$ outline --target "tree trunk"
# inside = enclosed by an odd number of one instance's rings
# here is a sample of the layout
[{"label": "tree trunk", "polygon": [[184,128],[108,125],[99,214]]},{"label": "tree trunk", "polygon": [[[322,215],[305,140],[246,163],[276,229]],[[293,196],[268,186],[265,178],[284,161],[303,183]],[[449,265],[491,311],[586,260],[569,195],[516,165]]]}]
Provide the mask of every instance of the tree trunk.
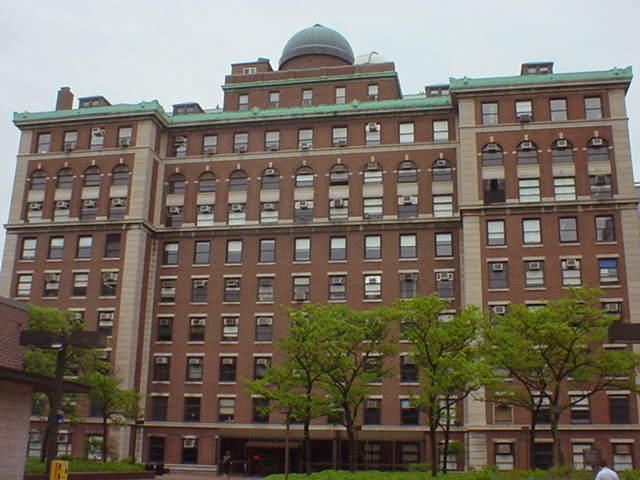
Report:
[{"label": "tree trunk", "polygon": [[529,467],[532,471],[535,467],[534,457],[535,455],[535,446],[536,430],[535,432],[536,426],[536,422],[532,420],[529,430],[529,439],[528,443],[529,457],[528,459]]},{"label": "tree trunk", "polygon": [[553,456],[552,458],[553,466],[559,466],[564,464],[564,460],[559,435],[558,426],[560,418],[560,413],[552,413],[551,418],[550,429],[550,433],[553,440]]},{"label": "tree trunk", "polygon": [[310,419],[308,415],[304,422],[304,436],[303,440],[304,446],[303,444],[304,449],[305,463],[306,474],[309,475],[312,473],[311,454],[310,424]]},{"label": "tree trunk", "polygon": [[107,464],[108,458],[108,419],[105,415],[102,422],[103,432],[102,455],[102,462]]},{"label": "tree trunk", "polygon": [[435,478],[438,473],[438,466],[437,443],[437,425],[430,425],[429,432],[430,444],[429,448],[430,454],[431,476]]}]

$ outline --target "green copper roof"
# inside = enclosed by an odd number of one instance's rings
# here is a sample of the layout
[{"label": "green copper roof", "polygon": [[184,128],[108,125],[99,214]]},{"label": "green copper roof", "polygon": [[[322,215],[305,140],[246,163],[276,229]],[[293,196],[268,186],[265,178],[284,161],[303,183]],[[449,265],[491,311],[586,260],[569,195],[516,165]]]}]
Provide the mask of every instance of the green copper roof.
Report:
[{"label": "green copper roof", "polygon": [[13,119],[14,123],[18,125],[23,122],[27,123],[42,120],[46,121],[62,119],[66,120],[81,119],[93,116],[126,116],[152,114],[166,115],[165,111],[157,100],[153,100],[149,102],[144,101],[137,104],[119,104],[106,106],[52,111],[31,113],[32,112],[14,112]]},{"label": "green copper roof", "polygon": [[559,73],[539,75],[524,75],[504,77],[495,77],[474,79],[469,77],[457,78],[450,78],[451,89],[453,93],[468,90],[513,87],[539,86],[590,82],[619,81],[626,84],[632,80],[632,66],[624,68],[614,68],[610,70],[602,71],[567,73]]}]

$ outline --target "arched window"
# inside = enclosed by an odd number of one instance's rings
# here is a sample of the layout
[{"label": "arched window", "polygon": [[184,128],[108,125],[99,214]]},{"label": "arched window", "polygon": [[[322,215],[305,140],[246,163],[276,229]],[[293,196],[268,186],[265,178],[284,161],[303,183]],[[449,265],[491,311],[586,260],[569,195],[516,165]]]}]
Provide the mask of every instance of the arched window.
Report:
[{"label": "arched window", "polygon": [[482,166],[499,166],[503,165],[503,150],[501,146],[496,143],[488,143],[483,147],[482,152]]},{"label": "arched window", "polygon": [[58,171],[57,175],[56,188],[59,189],[71,189],[73,186],[73,171],[69,168],[63,168]]},{"label": "arched window", "polygon": [[246,172],[243,170],[236,170],[231,173],[229,180],[229,191],[247,191],[248,178]]},{"label": "arched window", "polygon": [[605,161],[609,161],[609,151],[608,144],[606,140],[600,137],[593,137],[587,144],[587,160],[590,162]]},{"label": "arched window", "polygon": [[552,163],[569,163],[573,162],[573,146],[568,140],[564,139],[558,139],[553,142],[551,151],[552,155]]},{"label": "arched window", "polygon": [[399,164],[398,169],[398,180],[397,178],[398,183],[404,183],[417,182],[417,169],[416,165],[413,161],[409,160],[405,160]]},{"label": "arched window", "polygon": [[118,164],[113,168],[112,173],[112,185],[128,185],[130,176],[129,169],[126,165],[122,164]]},{"label": "arched window", "polygon": [[518,145],[516,153],[517,161],[518,165],[534,164],[538,164],[538,153],[536,145],[530,141],[523,141]]},{"label": "arched window", "polygon": [[363,180],[364,184],[371,184],[382,183],[383,177],[383,172],[382,168],[379,163],[373,161],[366,164],[364,169],[363,176]]},{"label": "arched window", "polygon": [[330,185],[348,185],[349,181],[349,174],[348,170],[346,166],[342,164],[336,164],[331,168],[330,173]]},{"label": "arched window", "polygon": [[174,173],[169,177],[168,182],[168,194],[184,194],[186,190],[186,186],[185,179],[184,175],[178,173]]},{"label": "arched window", "polygon": [[46,186],[47,177],[45,171],[40,169],[33,172],[30,177],[31,184],[30,189],[33,190],[45,190]]},{"label": "arched window", "polygon": [[438,159],[433,163],[432,170],[432,181],[437,182],[452,181],[452,172],[451,161],[444,159]]},{"label": "arched window", "polygon": [[295,188],[305,188],[313,187],[314,179],[314,175],[313,171],[310,167],[306,166],[302,166],[297,169],[295,175]]},{"label": "arched window", "polygon": [[96,166],[90,166],[85,170],[84,175],[84,187],[96,186],[100,186],[101,180],[101,174],[100,169]]},{"label": "arched window", "polygon": [[217,181],[215,175],[209,171],[205,171],[199,176],[198,183],[198,192],[216,192]]},{"label": "arched window", "polygon": [[274,168],[267,168],[262,172],[261,179],[261,189],[267,190],[268,189],[279,189],[280,183],[280,175],[278,170]]}]

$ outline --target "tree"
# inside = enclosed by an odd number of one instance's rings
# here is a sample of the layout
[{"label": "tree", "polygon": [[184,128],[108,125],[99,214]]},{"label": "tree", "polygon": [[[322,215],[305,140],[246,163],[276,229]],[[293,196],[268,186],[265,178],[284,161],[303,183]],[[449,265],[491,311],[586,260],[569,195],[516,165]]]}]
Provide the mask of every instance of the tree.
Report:
[{"label": "tree", "polygon": [[[434,294],[430,296],[397,301],[394,305],[395,310],[403,324],[402,337],[411,342],[410,355],[418,370],[419,390],[409,392],[411,402],[415,407],[426,414],[430,441],[431,474],[435,477],[438,471],[439,457],[438,452],[442,452],[444,460],[442,469],[446,474],[446,461],[449,451],[450,430],[460,403],[472,393],[495,379],[492,367],[482,355],[481,338],[485,317],[476,307],[468,307],[457,316],[445,315],[445,311],[450,308],[450,302]],[[444,443],[442,449],[438,449],[437,430],[442,430],[444,434]]]},{"label": "tree", "polygon": [[[602,347],[608,337],[608,328],[616,319],[599,308],[601,291],[596,289],[573,289],[563,299],[549,303],[544,307],[530,309],[523,305],[511,305],[508,314],[495,319],[495,323],[486,333],[486,340],[491,347],[490,354],[496,367],[503,369],[519,384],[511,388],[503,388],[492,393],[493,401],[524,408],[531,413],[529,448],[529,459],[533,462],[533,449],[538,425],[542,414],[549,415],[550,430],[554,445],[553,452],[553,465],[564,464],[558,431],[560,416],[571,406],[600,391],[607,389],[636,389],[634,378],[640,364],[640,356],[625,349],[607,349]],[[569,391],[582,393],[569,396]]]}]

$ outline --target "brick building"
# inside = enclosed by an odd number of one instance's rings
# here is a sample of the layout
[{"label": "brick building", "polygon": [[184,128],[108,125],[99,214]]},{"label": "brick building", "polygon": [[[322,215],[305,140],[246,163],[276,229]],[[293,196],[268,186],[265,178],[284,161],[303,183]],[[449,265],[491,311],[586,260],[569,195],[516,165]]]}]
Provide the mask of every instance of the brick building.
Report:
[{"label": "brick building", "polygon": [[[1,293],[25,301],[77,311],[89,326],[110,334],[110,357],[123,384],[148,395],[145,422],[119,436],[119,452],[180,467],[214,469],[222,448],[249,462],[252,472],[282,471],[284,427],[278,411],[265,418],[256,413],[262,401],[246,393],[242,379],[251,378],[273,359],[273,343],[287,331],[282,307],[307,302],[343,302],[359,310],[389,304],[398,298],[435,292],[452,300],[452,309],[471,303],[500,315],[510,302],[538,305],[561,296],[568,285],[585,285],[604,289],[603,309],[635,322],[640,304],[637,198],[634,191],[625,101],[632,68],[557,74],[549,62],[523,64],[519,76],[452,79],[448,84],[430,85],[419,95],[403,95],[394,65],[375,53],[357,57],[340,33],[316,24],[295,34],[285,46],[276,71],[268,59],[234,65],[225,80],[223,109],[204,109],[197,103],[176,104],[168,114],[157,101],[114,105],[101,96],[80,98],[76,109],[70,88],[61,88],[55,112],[17,113],[13,120],[22,133],[4,257]],[[362,467],[402,468],[425,459],[425,430],[405,398],[412,379],[399,375],[384,381],[379,393],[366,406],[359,435]],[[638,465],[638,402],[630,392],[602,392],[562,421],[566,455],[580,468],[583,448],[599,448],[618,469]],[[487,465],[511,468],[525,465],[526,414],[469,400],[461,410],[452,435],[466,445],[466,454],[452,468]],[[340,441],[340,428],[320,418],[312,427],[318,468],[338,466],[332,455]],[[78,452],[84,436],[94,434],[91,422],[75,428],[67,449]],[[551,450],[544,432],[536,447],[536,464],[546,466]],[[394,360],[400,373],[408,363],[402,355]]]}]

